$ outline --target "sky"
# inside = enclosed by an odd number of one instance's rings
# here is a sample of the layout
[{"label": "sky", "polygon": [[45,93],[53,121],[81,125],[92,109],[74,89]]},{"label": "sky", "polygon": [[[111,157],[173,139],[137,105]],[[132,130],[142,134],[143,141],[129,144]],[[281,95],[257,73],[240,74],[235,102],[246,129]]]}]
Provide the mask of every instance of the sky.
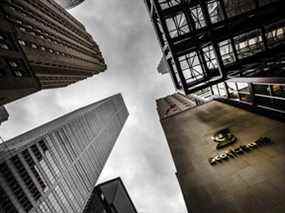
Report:
[{"label": "sky", "polygon": [[175,175],[175,168],[156,110],[155,100],[175,92],[170,77],[157,73],[156,68],[161,56],[161,51],[144,4],[142,0],[86,0],[83,4],[71,10],[71,14],[81,21],[99,45],[105,59],[108,68],[105,72],[64,88],[41,91],[7,105],[7,109],[10,115],[9,121],[0,126],[0,135],[5,140],[13,137],[79,108],[118,93],[122,93],[130,115],[120,135],[100,177],[98,183],[120,176],[123,180],[134,203],[139,213],[187,213],[178,182]]}]

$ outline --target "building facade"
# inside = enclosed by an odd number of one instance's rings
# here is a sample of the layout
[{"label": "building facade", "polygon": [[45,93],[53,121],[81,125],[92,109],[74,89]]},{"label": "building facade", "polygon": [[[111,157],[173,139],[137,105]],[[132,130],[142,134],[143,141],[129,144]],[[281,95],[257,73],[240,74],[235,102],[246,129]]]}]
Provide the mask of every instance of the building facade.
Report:
[{"label": "building facade", "polygon": [[187,94],[224,81],[224,80],[233,76],[243,76],[248,77],[257,76],[261,77],[276,76],[282,75],[282,73],[275,71],[277,67],[284,69],[283,60],[284,26],[285,18],[281,8],[285,7],[283,0],[199,0],[195,1],[175,0],[145,0],[145,3],[161,46],[164,56],[167,60],[171,73],[175,87]]},{"label": "building facade", "polygon": [[84,211],[84,213],[137,213],[137,211],[131,199],[123,182],[122,182],[121,178],[117,178],[100,184],[96,186],[94,190]]},{"label": "building facade", "polygon": [[8,120],[9,119],[9,115],[5,107],[4,106],[0,106],[0,126],[1,124],[2,123]]},{"label": "building facade", "polygon": [[55,0],[56,2],[64,8],[69,9],[71,9],[77,6],[86,0]]},{"label": "building facade", "polygon": [[99,73],[105,70],[106,66],[103,58],[98,46],[91,36],[80,22],[70,15],[67,11],[52,0],[26,0],[28,1],[17,0],[13,1],[7,0],[0,1],[0,105],[2,105],[40,90],[45,89],[63,87]]},{"label": "building facade", "polygon": [[0,144],[0,212],[19,212],[58,213],[83,212],[85,206],[91,195],[97,180],[121,130],[128,116],[128,112],[121,95],[116,95],[80,109],[37,128],[4,143]]},{"label": "building facade", "polygon": [[[285,129],[285,124],[281,122],[265,117],[216,101],[211,101],[196,106],[192,100],[187,101],[194,104],[189,105],[182,99],[177,98],[177,94],[157,100],[157,110],[160,116],[160,121],[166,136],[169,147],[176,167],[176,175],[181,188],[188,212],[202,213],[215,212],[228,212],[232,213],[251,212],[251,213],[268,212],[281,213],[285,211],[284,198],[285,188],[283,183],[285,178],[285,172],[283,164],[284,159],[285,147],[284,143],[285,135],[281,130]],[[220,135],[222,131],[226,132],[226,137],[229,139],[223,148],[217,148],[219,143],[213,139],[219,133]],[[221,142],[223,138],[219,136]]]},{"label": "building facade", "polygon": [[187,95],[191,94],[205,96],[211,95],[241,104],[264,111],[268,114],[280,114],[276,116],[285,116],[285,101],[284,96],[285,90],[284,61],[285,15],[283,11],[285,4],[283,0],[197,0],[193,1],[179,0],[144,0],[161,47],[162,51],[175,87],[178,91]]}]

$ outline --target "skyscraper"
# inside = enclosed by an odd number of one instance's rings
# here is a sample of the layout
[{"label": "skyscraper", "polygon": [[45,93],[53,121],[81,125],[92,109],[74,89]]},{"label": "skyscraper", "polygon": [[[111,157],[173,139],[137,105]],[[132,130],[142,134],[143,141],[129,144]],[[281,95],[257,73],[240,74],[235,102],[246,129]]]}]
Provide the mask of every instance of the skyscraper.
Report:
[{"label": "skyscraper", "polygon": [[88,202],[84,211],[84,213],[137,213],[137,211],[132,201],[124,184],[121,179],[122,178],[115,178],[115,179],[107,181],[96,186]]},{"label": "skyscraper", "polygon": [[86,0],[55,0],[58,4],[67,9],[69,9],[73,8],[77,6]]},{"label": "skyscraper", "polygon": [[128,116],[128,112],[121,95],[116,95],[90,105],[66,115],[17,137],[6,142],[0,145],[0,212],[38,212],[45,213],[74,212],[78,213],[82,212],[93,191],[96,182],[112,149],[119,134]]},{"label": "skyscraper", "polygon": [[9,116],[9,115],[5,107],[4,106],[0,106],[0,126],[1,124],[2,123],[8,120]]},{"label": "skyscraper", "polygon": [[157,110],[160,116],[160,121],[165,134],[176,168],[176,175],[189,213],[206,213],[210,212],[217,213],[239,213],[243,212],[258,213],[283,213],[285,209],[284,185],[285,173],[284,167],[285,151],[285,135],[281,130],[285,129],[284,123],[240,109],[218,101],[210,101],[199,106],[192,100],[184,100],[188,97],[176,94],[157,100]]},{"label": "skyscraper", "polygon": [[145,4],[160,43],[161,49],[168,65],[164,67],[169,70],[175,87],[178,91],[187,95],[209,93],[232,102],[237,102],[241,105],[249,106],[273,113],[277,112],[285,115],[285,104],[283,96],[285,91],[284,64],[285,16],[283,9],[285,5],[283,0],[199,0],[195,1],[175,0],[145,0]]},{"label": "skyscraper", "polygon": [[45,89],[63,87],[99,73],[105,70],[106,66],[103,58],[98,46],[91,36],[80,22],[70,15],[67,11],[52,0],[29,0],[25,1],[19,0],[2,0],[0,4],[0,105],[2,105],[40,90]]}]

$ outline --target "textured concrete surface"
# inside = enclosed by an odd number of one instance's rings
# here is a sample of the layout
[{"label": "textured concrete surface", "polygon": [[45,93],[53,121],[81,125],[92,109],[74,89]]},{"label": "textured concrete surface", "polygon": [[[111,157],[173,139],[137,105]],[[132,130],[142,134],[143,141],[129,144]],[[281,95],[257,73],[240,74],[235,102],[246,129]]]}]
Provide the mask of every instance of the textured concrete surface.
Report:
[{"label": "textured concrete surface", "polygon": [[[210,212],[229,213],[281,213],[285,212],[285,124],[218,102],[213,101],[209,103],[181,113],[177,115],[161,121],[163,127],[174,159],[177,170],[177,175],[186,203],[189,212],[198,213]],[[254,151],[223,163],[212,166],[208,163],[208,158],[218,153],[228,149],[252,142],[263,136],[271,137],[275,144],[259,148]],[[225,127],[229,127],[231,131],[238,139],[237,143],[219,151],[215,150],[216,144],[212,142],[211,137],[214,132]]]}]

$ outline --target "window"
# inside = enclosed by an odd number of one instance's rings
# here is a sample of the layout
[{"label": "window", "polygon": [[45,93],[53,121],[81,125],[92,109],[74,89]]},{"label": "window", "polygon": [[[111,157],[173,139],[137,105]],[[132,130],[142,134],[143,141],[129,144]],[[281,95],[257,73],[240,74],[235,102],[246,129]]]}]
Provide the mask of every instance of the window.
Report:
[{"label": "window", "polygon": [[64,208],[68,211],[66,212],[73,212],[72,208],[71,208],[70,204],[64,195],[60,187],[61,186],[56,186],[55,191],[60,201],[60,203],[61,203],[66,207]]},{"label": "window", "polygon": [[159,0],[158,2],[162,10],[165,9],[175,6],[181,3],[181,0]]},{"label": "window", "polygon": [[190,32],[190,30],[184,14],[185,13],[181,12],[176,15],[170,18],[167,18],[166,21],[167,27],[171,38],[174,38],[185,34],[189,32]]},{"label": "window", "polygon": [[20,160],[18,156],[15,156],[11,158],[11,160],[19,175],[23,181],[34,198],[36,200],[38,200],[41,196],[41,195],[37,188],[32,179],[26,170],[24,166]]},{"label": "window", "polygon": [[12,61],[10,61],[9,64],[12,68],[17,68],[19,66],[16,62]]},{"label": "window", "polygon": [[8,45],[5,43],[0,42],[0,48],[2,49],[9,50],[10,49]]},{"label": "window", "polygon": [[195,25],[195,29],[199,29],[205,27],[206,25],[205,19],[201,8],[200,5],[197,5],[197,6],[190,8],[192,18],[193,18]]},{"label": "window", "polygon": [[2,188],[0,185],[0,209],[4,211],[6,213],[13,213],[17,212],[17,211],[13,204],[6,193]]},{"label": "window", "polygon": [[46,174],[47,177],[51,183],[52,185],[55,181],[55,179],[50,169],[47,164],[43,158],[42,154],[41,153],[37,147],[38,146],[34,145],[31,148],[33,153],[36,157],[38,160],[41,167]]},{"label": "window", "polygon": [[61,213],[64,211],[62,209],[55,198],[55,197],[51,192],[48,197],[52,205],[55,209],[57,213]]},{"label": "window", "polygon": [[38,49],[38,46],[36,44],[32,43],[31,45],[32,49]]},{"label": "window", "polygon": [[37,180],[41,187],[43,191],[44,191],[47,185],[44,181],[44,178],[42,177],[38,171],[38,168],[37,170],[36,165],[30,154],[28,150],[24,150],[22,153],[23,156],[26,162],[32,171]]},{"label": "window", "polygon": [[255,9],[255,0],[227,0],[229,1],[224,1],[225,5],[226,12],[228,17],[231,17],[236,16],[249,11]]},{"label": "window", "polygon": [[214,69],[218,67],[217,64],[217,62],[213,47],[214,46],[210,45],[208,46],[203,48],[203,52],[204,56],[208,69]]},{"label": "window", "polygon": [[223,62],[224,65],[230,64],[234,62],[235,61],[235,57],[234,54],[232,44],[230,40],[226,40],[219,43],[219,48],[220,52]]},{"label": "window", "polygon": [[254,30],[249,32],[248,32],[234,37],[234,41],[237,52],[240,59],[251,56],[259,52],[262,52],[264,49],[264,45],[261,34],[260,30]]},{"label": "window", "polygon": [[13,72],[14,76],[18,77],[22,77],[23,75],[22,71],[20,70],[13,70]]},{"label": "window", "polygon": [[190,83],[203,78],[204,76],[202,68],[198,57],[198,53],[195,51],[193,52],[191,52],[183,56],[180,56],[178,60],[179,60],[180,66],[187,83]]},{"label": "window", "polygon": [[7,184],[11,190],[18,201],[27,212],[33,208],[32,204],[31,203],[28,199],[26,195],[21,187],[12,173],[7,164],[8,163],[3,163],[1,164],[0,165],[0,172],[5,180]]},{"label": "window", "polygon": [[22,40],[18,40],[18,43],[22,46],[26,46],[26,42]]},{"label": "window", "polygon": [[207,5],[208,9],[208,11],[211,21],[211,23],[215,24],[216,23],[220,21],[224,20],[224,15],[221,7],[220,2],[219,0],[212,0],[210,1],[209,1]]}]

